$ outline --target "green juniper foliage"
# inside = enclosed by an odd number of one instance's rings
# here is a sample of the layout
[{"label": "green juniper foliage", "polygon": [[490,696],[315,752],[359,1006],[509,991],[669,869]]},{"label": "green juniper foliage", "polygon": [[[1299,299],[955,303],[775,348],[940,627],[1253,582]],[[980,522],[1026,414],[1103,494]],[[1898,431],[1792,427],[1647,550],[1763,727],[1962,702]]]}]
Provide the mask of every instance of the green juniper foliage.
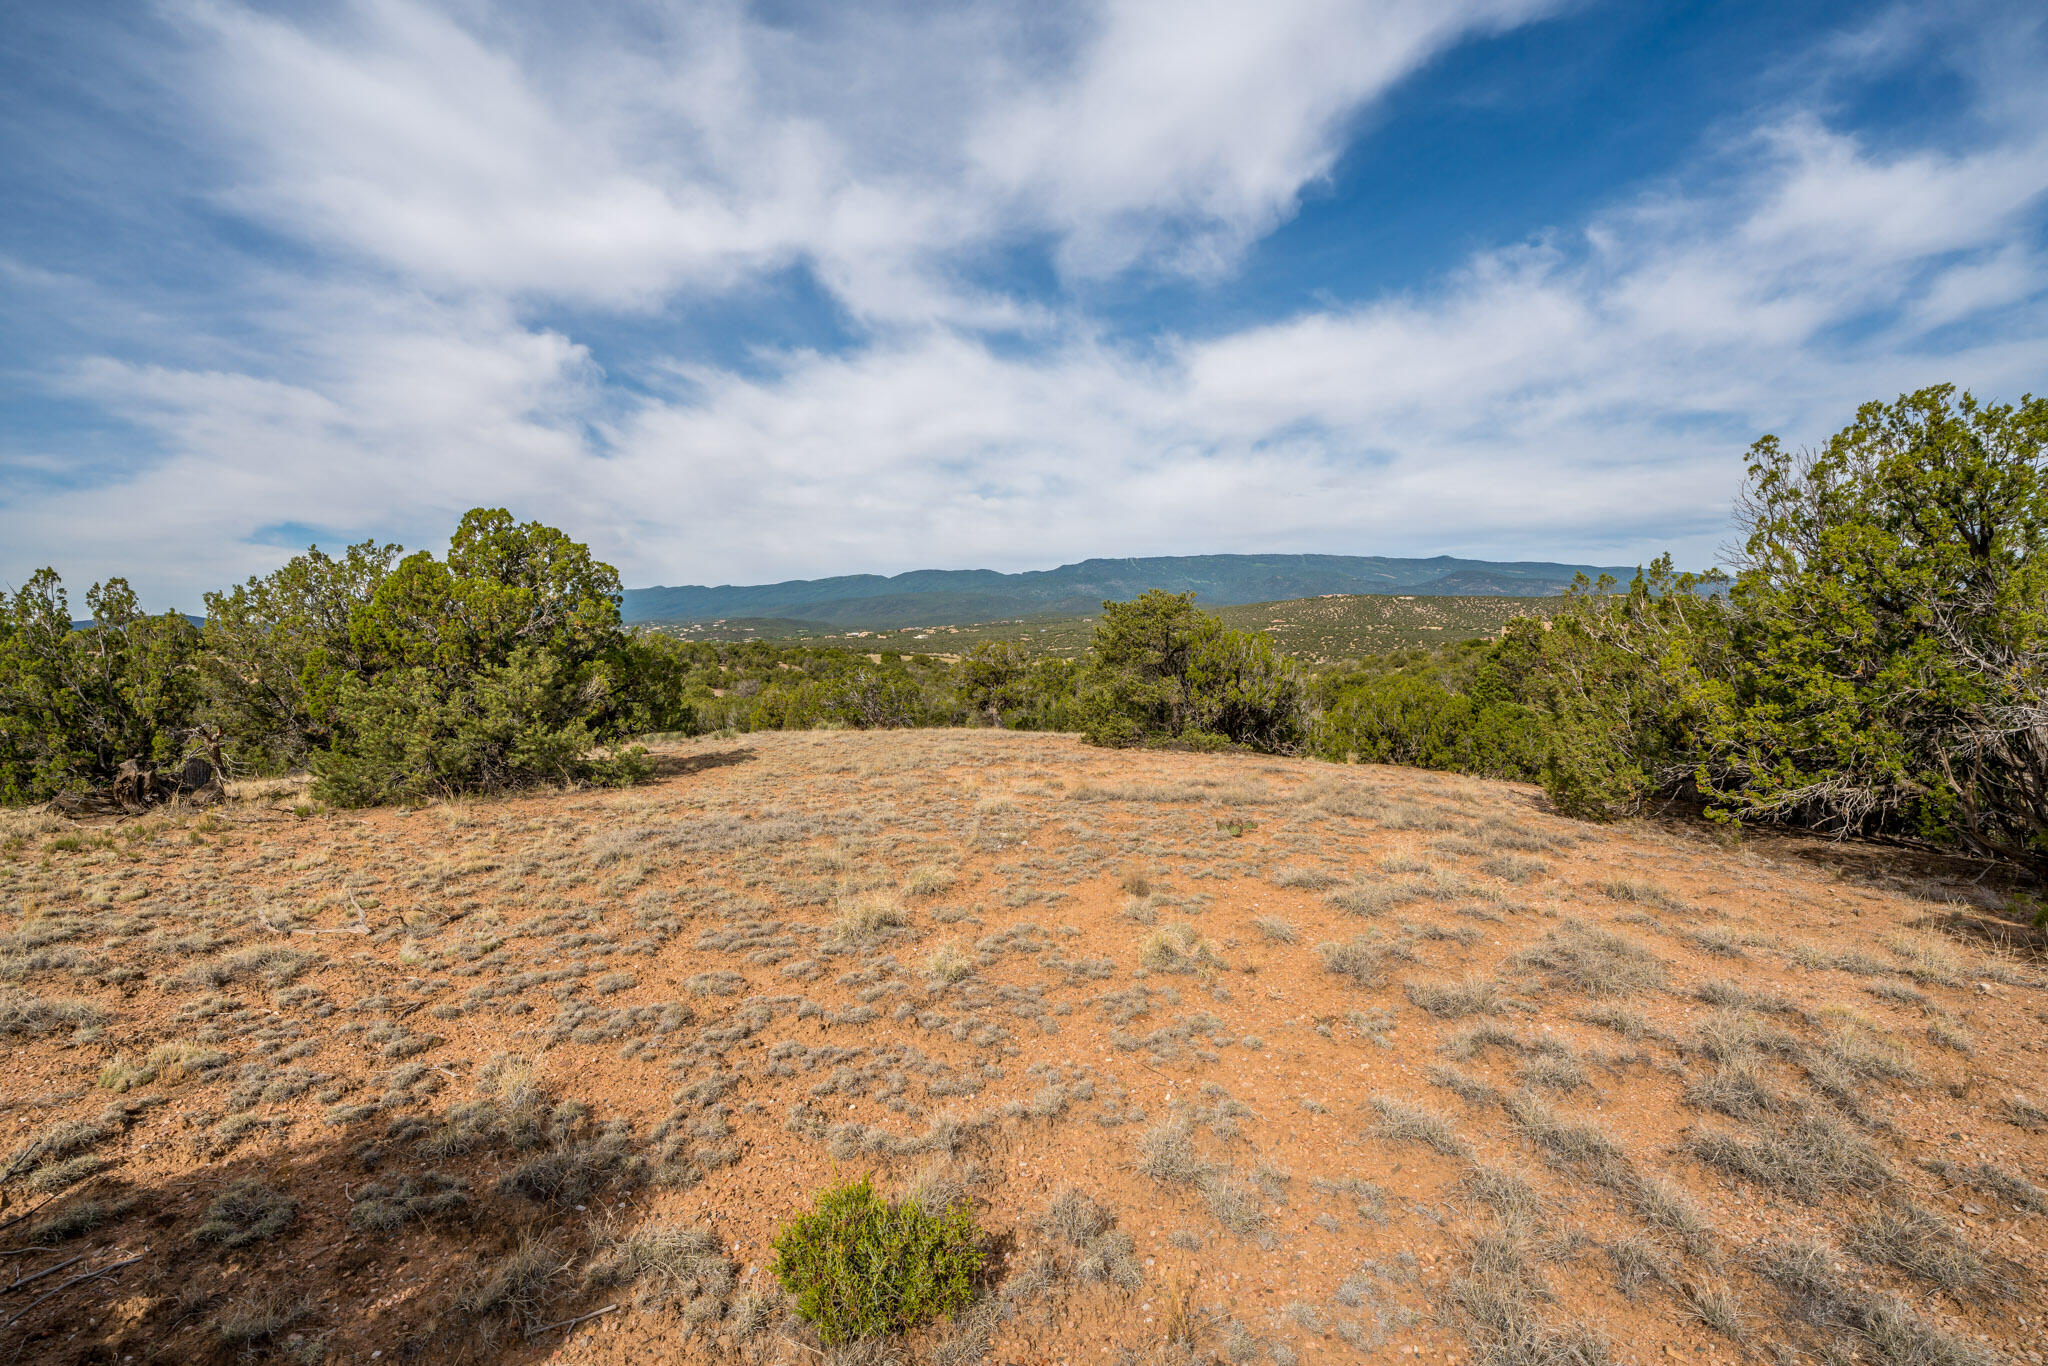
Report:
[{"label": "green juniper foliage", "polygon": [[796,1313],[814,1325],[826,1346],[838,1346],[858,1339],[901,1334],[935,1318],[951,1316],[971,1302],[974,1279],[986,1258],[982,1234],[965,1204],[930,1214],[914,1201],[896,1203],[883,1200],[866,1177],[821,1194],[813,1209],[792,1219],[775,1237],[773,1271],[784,1289],[796,1298]]},{"label": "green juniper foliage", "polygon": [[1305,676],[1297,664],[1279,655],[1266,635],[1233,631],[1193,606],[1193,595],[1154,590],[1126,603],[1105,602],[1086,666],[1078,682],[1078,711],[1087,737],[1097,744],[1125,745],[1154,740],[1183,740],[1205,748],[1220,741],[1267,751],[1291,752],[1300,743]]},{"label": "green juniper foliage", "polygon": [[1315,693],[1319,712],[1310,729],[1313,752],[1331,760],[1416,766],[1525,781],[1540,780],[1545,754],[1545,716],[1515,700],[1494,660],[1494,647],[1486,641],[1470,641],[1440,651],[1414,650],[1342,666],[1318,679]]},{"label": "green juniper foliage", "polygon": [[1554,803],[1567,813],[1598,820],[1635,810],[1650,796],[1671,793],[1689,784],[1697,765],[1699,738],[1706,723],[1705,678],[1722,676],[1733,665],[1725,646],[1729,620],[1725,599],[1708,591],[1726,581],[1718,571],[1702,575],[1675,572],[1669,556],[1662,556],[1636,575],[1625,593],[1612,593],[1612,584],[1577,584],[1547,627],[1531,618],[1511,622],[1491,662],[1492,677],[1516,700],[1538,713],[1545,734],[1541,780]]},{"label": "green juniper foliage", "polygon": [[93,588],[91,626],[74,631],[60,582],[46,569],[0,606],[0,800],[21,802],[105,781],[125,759],[173,760],[193,725],[219,726],[231,758],[250,771],[311,768],[326,800],[357,804],[566,781],[629,782],[647,770],[644,755],[616,747],[634,735],[799,728],[976,725],[1080,732],[1095,744],[1244,749],[1429,767],[1541,783],[1561,811],[1606,820],[1667,796],[1698,798],[1720,819],[1782,821],[1921,839],[2048,875],[2048,399],[1989,406],[1941,385],[1864,409],[1818,452],[1790,452],[1771,436],[1751,448],[1736,576],[1683,574],[1661,556],[1627,584],[1579,582],[1554,612],[1511,620],[1500,638],[1345,662],[1313,676],[1262,633],[1233,631],[1177,593],[1106,603],[1085,658],[1033,657],[1026,644],[982,643],[959,660],[801,644],[697,642],[620,626],[617,574],[559,531],[479,508],[463,518],[445,560],[366,542],[333,559],[314,548],[269,576],[210,597],[203,633],[177,615],[143,616],[120,579]]},{"label": "green juniper foliage", "polygon": [[1746,817],[1794,817],[1846,830],[1894,829],[2020,863],[2048,876],[2048,398],[1987,406],[1945,384],[1863,409],[1819,452],[1792,453],[1767,436],[1750,450],[1750,488],[1739,510],[1748,536],[1733,593],[1740,670],[1721,686],[1702,766],[1708,787],[1730,813]]},{"label": "green juniper foliage", "polygon": [[187,619],[173,611],[153,616],[142,613],[126,581],[116,578],[93,586],[86,595],[92,622],[74,630],[67,595],[55,571],[43,568],[10,598],[0,592],[0,802],[44,801],[60,792],[105,784],[128,759],[168,765],[182,757],[201,708],[201,689],[195,665],[199,633]]},{"label": "green juniper foliage", "polygon": [[208,597],[204,631],[176,613],[145,616],[122,579],[95,586],[87,596],[93,622],[73,630],[65,593],[54,571],[42,570],[0,607],[0,801],[21,802],[105,783],[127,759],[164,765],[181,759],[197,725],[219,726],[229,759],[243,772],[312,768],[320,797],[347,805],[494,790],[547,781],[630,781],[646,769],[637,750],[597,757],[597,748],[651,727],[648,702],[661,700],[658,687],[640,692],[645,655],[619,626],[617,573],[558,531],[478,508],[463,518],[445,562],[423,553],[398,561],[399,547],[365,543],[335,559],[313,548],[266,577]]},{"label": "green juniper foliage", "polygon": [[985,642],[976,646],[962,659],[959,670],[961,701],[978,718],[984,718],[992,725],[1002,725],[1006,713],[1013,714],[1026,704],[1029,694],[1030,662],[1020,647],[1012,642]]},{"label": "green juniper foliage", "polygon": [[330,748],[337,736],[341,679],[371,673],[372,661],[351,633],[358,612],[366,608],[402,552],[400,546],[365,541],[332,558],[314,546],[271,574],[224,592],[209,593],[201,664],[214,718],[230,739],[229,757],[257,772],[303,767],[314,753]]},{"label": "green juniper foliage", "polygon": [[333,706],[335,737],[328,748],[311,756],[318,795],[337,804],[354,805],[570,780],[632,781],[646,766],[634,751],[608,759],[593,758],[592,748],[618,738],[632,709],[627,699],[617,573],[559,531],[536,523],[516,524],[505,511],[476,509],[463,517],[444,562],[422,551],[401,561],[349,615],[349,641],[361,668],[340,673]]}]

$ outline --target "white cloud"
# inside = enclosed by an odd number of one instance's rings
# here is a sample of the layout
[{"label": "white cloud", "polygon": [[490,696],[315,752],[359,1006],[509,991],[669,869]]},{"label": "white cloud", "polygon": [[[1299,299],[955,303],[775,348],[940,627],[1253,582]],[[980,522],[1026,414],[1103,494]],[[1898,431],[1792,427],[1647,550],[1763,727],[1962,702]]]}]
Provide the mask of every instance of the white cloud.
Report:
[{"label": "white cloud", "polygon": [[[1775,111],[1702,151],[1703,164],[1542,241],[1477,255],[1447,277],[1403,294],[1132,351],[1069,303],[962,290],[960,259],[1023,234],[1052,233],[1080,275],[1138,261],[1208,269],[1284,216],[1374,97],[1460,34],[1527,18],[1529,5],[1268,4],[1247,30],[1236,7],[1111,5],[1079,27],[1024,23],[1005,5],[918,14],[844,6],[820,30],[766,28],[735,6],[649,16],[631,45],[611,28],[573,34],[452,19],[398,0],[375,0],[320,33],[217,3],[190,12],[204,39],[211,116],[243,129],[231,202],[273,227],[349,255],[355,267],[314,283],[280,278],[260,316],[270,363],[203,369],[90,360],[67,370],[66,391],[147,429],[166,454],[126,477],[64,491],[33,452],[14,462],[43,481],[7,504],[10,573],[53,560],[79,583],[132,566],[158,599],[179,601],[282,558],[252,532],[288,522],[432,545],[470,504],[505,504],[585,538],[634,582],[742,581],[936,565],[1045,566],[1090,555],[1281,549],[1627,560],[1669,546],[1695,564],[1713,557],[1744,444],[1761,430],[1817,440],[1863,401],[1950,377],[2003,398],[2036,384],[2048,345],[2048,259],[2024,243],[2048,190],[2048,119],[2000,77],[1979,93],[1980,135],[1956,148],[1881,150],[1832,126],[1821,106]],[[848,352],[764,354],[743,372],[688,359],[645,366],[675,386],[654,396],[612,382],[577,338],[529,321],[535,298],[632,310],[695,298],[800,258],[871,331]],[[990,323],[1033,329],[1023,355],[980,338]],[[1972,322],[1966,346],[1930,334]]]},{"label": "white cloud", "polygon": [[951,300],[928,268],[937,255],[1039,229],[1071,243],[1063,258],[1087,272],[1121,265],[1164,235],[1183,235],[1182,262],[1212,269],[1290,210],[1303,183],[1324,174],[1343,144],[1344,120],[1456,38],[1528,20],[1560,0],[1198,0],[1116,0],[1054,45],[998,3],[951,12],[843,6],[821,34],[765,23],[730,3],[637,13],[634,27],[500,31],[404,0],[362,0],[321,33],[219,0],[198,0],[185,13],[200,47],[190,78],[211,128],[233,139],[247,175],[225,197],[234,208],[435,286],[626,306],[651,304],[678,288],[720,288],[799,259],[814,262],[856,310],[882,319],[928,318],[954,303],[970,318],[1001,318],[988,299]]},{"label": "white cloud", "polygon": [[[1663,537],[1698,564],[1712,559],[1747,440],[1766,428],[1817,440],[1866,399],[1957,376],[1992,394],[2014,395],[2038,375],[2044,327],[1930,358],[1919,331],[1975,305],[2042,296],[2048,271],[2005,245],[2048,182],[2048,160],[2005,146],[1939,161],[1886,162],[1795,121],[1768,141],[1801,150],[1761,161],[1730,204],[1667,196],[1616,211],[1574,241],[1481,256],[1439,289],[1348,310],[1327,310],[1174,348],[1144,363],[1078,332],[1042,361],[1005,360],[956,337],[937,335],[848,357],[797,356],[768,380],[700,371],[698,404],[648,406],[611,438],[612,469],[679,502],[711,478],[710,506],[740,510],[731,533],[704,525],[650,574],[675,581],[746,565],[762,575],[937,563],[1046,564],[1097,552],[1160,553],[1191,548],[1643,556]],[[1985,180],[1969,214],[1910,231],[1787,206],[1853,204],[1886,178],[1956,201]],[[1816,345],[1817,336],[1879,312],[1895,319],[1863,344]]]},{"label": "white cloud", "polygon": [[[670,110],[621,108],[605,91],[546,92],[515,60],[442,14],[398,0],[375,0],[355,8],[345,33],[316,35],[289,23],[218,2],[194,5],[189,19],[205,43],[191,76],[211,125],[238,143],[246,175],[223,195],[229,206],[316,242],[354,252],[432,287],[546,295],[612,304],[643,302],[684,283],[721,283],[787,259],[798,244],[797,226],[820,212],[822,156],[801,127],[751,128],[747,163],[724,167],[683,104]],[[639,160],[616,130],[636,112],[656,121],[648,140],[667,142],[668,161]],[[721,91],[719,44],[708,40],[675,80]]]},{"label": "white cloud", "polygon": [[1067,237],[1066,263],[1085,274],[1117,270],[1164,245],[1178,248],[1167,259],[1184,267],[1219,270],[1251,239],[1291,213],[1302,186],[1327,174],[1342,144],[1343,125],[1364,105],[1455,40],[1516,25],[1560,7],[1555,0],[1395,0],[1366,6],[1353,0],[1300,0],[1250,5],[1234,0],[1119,0],[1107,6],[1094,37],[1069,70],[988,113],[970,143],[977,168]]}]

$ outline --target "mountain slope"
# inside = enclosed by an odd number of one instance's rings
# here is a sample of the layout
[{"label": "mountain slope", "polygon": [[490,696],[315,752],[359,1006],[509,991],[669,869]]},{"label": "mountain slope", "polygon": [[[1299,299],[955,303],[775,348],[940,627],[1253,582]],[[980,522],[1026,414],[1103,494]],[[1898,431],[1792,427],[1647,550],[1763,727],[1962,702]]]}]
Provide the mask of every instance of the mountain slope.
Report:
[{"label": "mountain slope", "polygon": [[1012,616],[1081,613],[1095,610],[1104,599],[1126,599],[1153,588],[1196,593],[1205,607],[1271,601],[1334,593],[1371,594],[1549,596],[1563,592],[1576,574],[1629,576],[1632,568],[1533,562],[1491,562],[1443,556],[1416,559],[1329,555],[1213,555],[1090,560],[1049,570],[1008,574],[990,570],[918,570],[894,576],[856,575],[748,586],[685,586],[626,589],[624,617],[633,623],[711,620],[724,617],[797,617],[849,627],[884,627],[917,624],[959,624]]}]

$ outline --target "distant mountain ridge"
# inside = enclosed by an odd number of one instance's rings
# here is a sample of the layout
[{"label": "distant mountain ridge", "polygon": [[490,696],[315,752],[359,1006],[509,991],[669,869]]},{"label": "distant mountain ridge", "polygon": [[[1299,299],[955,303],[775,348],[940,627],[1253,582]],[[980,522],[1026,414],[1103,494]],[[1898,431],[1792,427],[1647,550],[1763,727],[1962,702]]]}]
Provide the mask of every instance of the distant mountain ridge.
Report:
[{"label": "distant mountain ridge", "polygon": [[758,585],[648,587],[624,590],[622,611],[629,624],[711,621],[730,617],[795,618],[847,628],[886,628],[910,625],[958,625],[1014,617],[1093,612],[1106,600],[1124,600],[1154,588],[1175,592],[1193,591],[1204,606],[1234,605],[1333,594],[1386,594],[1494,596],[1550,596],[1563,593],[1576,575],[1630,577],[1635,568],[1534,562],[1497,562],[1442,556],[1424,558],[1293,554],[1289,555],[1217,555],[1088,560],[1044,571],[918,570],[893,576],[855,575]]}]

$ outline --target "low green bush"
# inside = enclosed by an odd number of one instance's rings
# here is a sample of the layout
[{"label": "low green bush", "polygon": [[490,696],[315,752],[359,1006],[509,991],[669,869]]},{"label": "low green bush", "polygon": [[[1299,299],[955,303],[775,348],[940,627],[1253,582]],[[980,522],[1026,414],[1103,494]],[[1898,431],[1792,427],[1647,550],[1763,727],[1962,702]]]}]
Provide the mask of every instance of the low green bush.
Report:
[{"label": "low green bush", "polygon": [[556,656],[521,647],[502,665],[482,665],[458,680],[441,679],[426,669],[394,669],[366,682],[352,676],[342,679],[336,711],[341,733],[331,749],[312,755],[316,796],[337,806],[358,807],[470,793],[503,791],[536,784],[587,782],[604,786],[624,786],[645,780],[652,769],[642,749],[627,746],[608,756],[598,755],[593,700],[605,696],[602,674],[576,679]]},{"label": "low green bush", "polygon": [[1263,752],[1294,753],[1300,749],[1308,675],[1296,662],[1279,654],[1268,636],[1231,630],[1193,605],[1194,594],[1153,590],[1127,602],[1105,602],[1086,663],[1074,677],[1076,692],[1073,717],[1092,744],[1115,747],[1173,742],[1178,747],[1206,750],[1239,746]]},{"label": "low green bush", "polygon": [[1324,688],[1329,700],[1311,732],[1315,753],[1331,760],[1412,766],[1524,781],[1539,779],[1544,770],[1547,725],[1544,716],[1515,702],[1476,698],[1454,691],[1432,678],[1394,674],[1336,678]]},{"label": "low green bush", "polygon": [[931,1214],[914,1201],[891,1202],[878,1195],[867,1177],[821,1194],[813,1209],[790,1220],[772,1241],[776,1255],[773,1270],[784,1289],[796,1298],[796,1313],[814,1325],[825,1345],[836,1346],[862,1338],[900,1334],[937,1317],[947,1317],[967,1306],[985,1256],[983,1236],[968,1207],[959,1205]]}]

